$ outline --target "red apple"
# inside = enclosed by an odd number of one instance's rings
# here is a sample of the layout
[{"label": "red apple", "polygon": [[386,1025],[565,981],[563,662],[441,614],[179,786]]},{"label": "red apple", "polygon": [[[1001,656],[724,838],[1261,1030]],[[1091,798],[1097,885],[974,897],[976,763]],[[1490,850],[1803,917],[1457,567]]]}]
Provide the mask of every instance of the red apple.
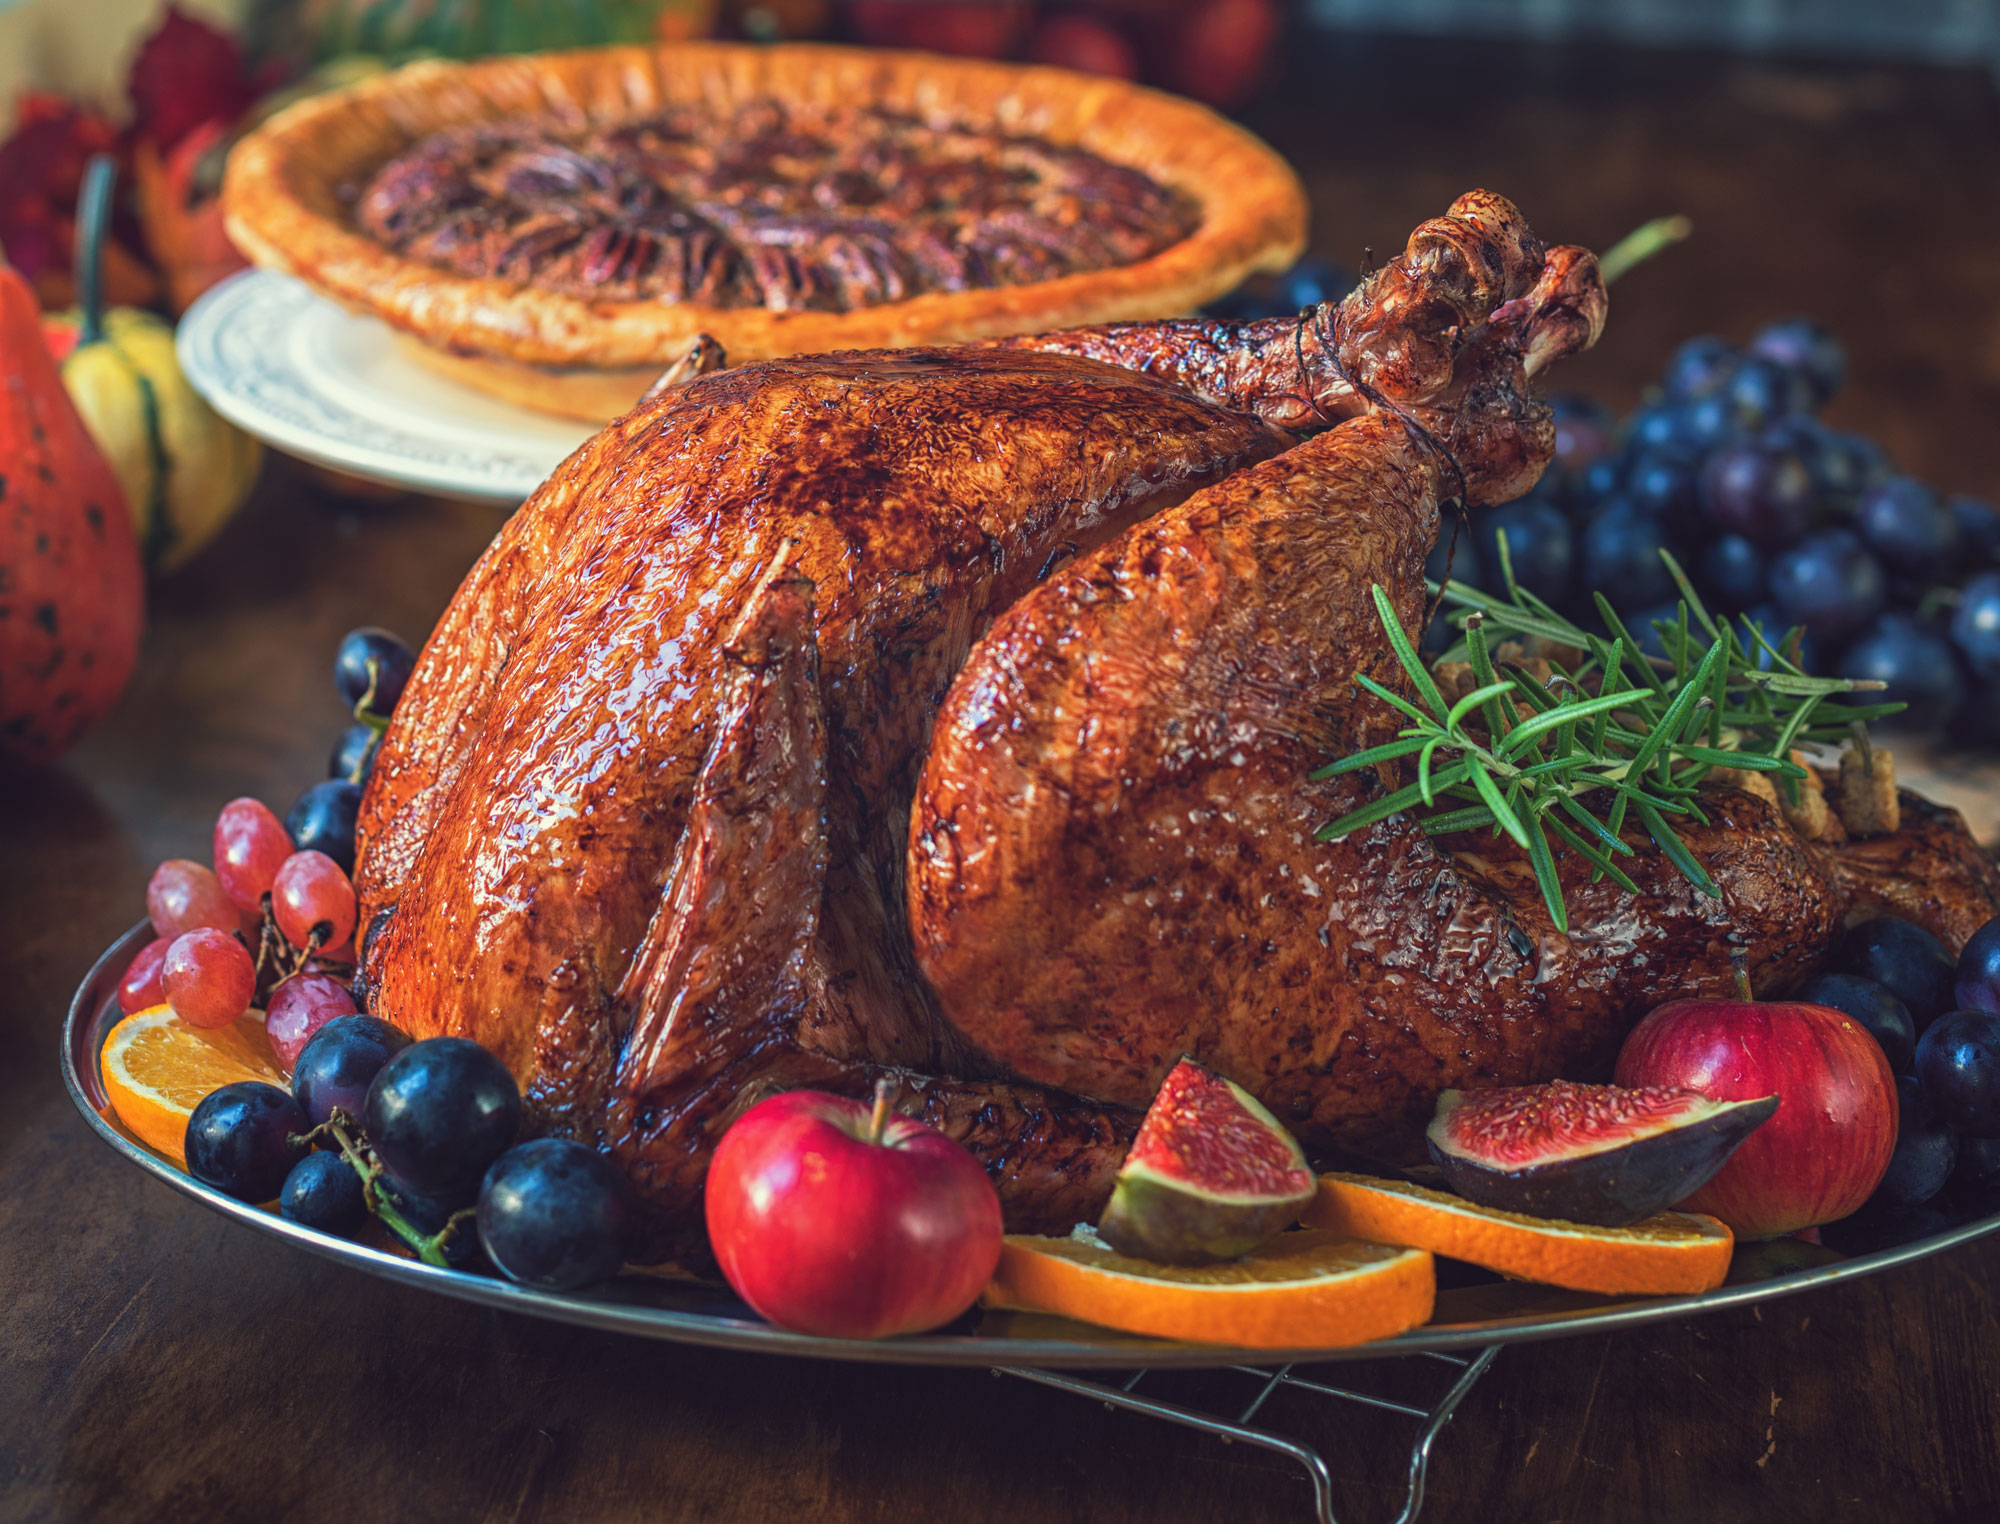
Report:
[{"label": "red apple", "polygon": [[1060,13],[1047,17],[1038,25],[1029,42],[1027,57],[1031,62],[1134,81],[1139,75],[1139,59],[1132,44],[1116,27],[1097,17],[1073,13]]},{"label": "red apple", "polygon": [[1663,1005],[1644,1018],[1626,1039],[1616,1065],[1615,1082],[1623,1086],[1676,1085],[1727,1101],[1779,1095],[1779,1110],[1743,1142],[1717,1175],[1678,1206],[1718,1217],[1742,1239],[1768,1239],[1845,1217],[1866,1202],[1885,1172],[1897,1138],[1898,1106],[1893,1074],[1880,1046],[1866,1029],[1842,1012],[1813,1004],[1751,1001],[1746,999],[1684,999]]},{"label": "red apple", "polygon": [[918,49],[961,56],[996,59],[1011,54],[1032,15],[1032,6],[1020,0],[855,0],[846,11],[848,22],[858,40],[872,45]]},{"label": "red apple", "polygon": [[1283,25],[1276,0],[1200,0],[1172,24],[1164,52],[1158,61],[1161,85],[1210,105],[1229,110],[1245,103],[1264,75],[1274,46]]},{"label": "red apple", "polygon": [[706,1184],[706,1220],[711,1247],[727,1280],[745,1302],[773,1323],[822,1337],[873,1338],[928,1329],[950,1320],[968,1308],[993,1275],[1003,1240],[999,1200],[984,1171],[962,1146],[921,1122],[891,1113],[886,1080],[869,1104],[816,1091],[785,1092],[756,1104],[731,1126],[714,1154]]}]

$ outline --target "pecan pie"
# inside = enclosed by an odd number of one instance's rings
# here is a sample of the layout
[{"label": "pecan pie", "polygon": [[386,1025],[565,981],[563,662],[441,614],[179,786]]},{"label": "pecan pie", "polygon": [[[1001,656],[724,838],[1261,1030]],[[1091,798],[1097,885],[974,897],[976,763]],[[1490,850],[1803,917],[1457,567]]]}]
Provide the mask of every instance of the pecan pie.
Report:
[{"label": "pecan pie", "polygon": [[601,418],[622,411],[705,332],[738,360],[843,348],[978,339],[1072,323],[1181,313],[1299,250],[1305,206],[1296,178],[1263,143],[1199,106],[1126,84],[1047,69],[828,47],[704,44],[415,65],[294,106],[240,144],[230,162],[224,197],[232,237],[257,263],[294,273],[350,306],[388,319],[428,362],[483,387],[547,410]]}]

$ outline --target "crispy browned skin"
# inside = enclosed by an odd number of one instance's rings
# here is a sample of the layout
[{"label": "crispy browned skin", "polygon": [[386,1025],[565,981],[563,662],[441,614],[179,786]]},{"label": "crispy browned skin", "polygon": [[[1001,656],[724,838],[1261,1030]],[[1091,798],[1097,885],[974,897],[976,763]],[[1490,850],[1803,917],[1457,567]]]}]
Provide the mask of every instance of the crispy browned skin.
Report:
[{"label": "crispy browned skin", "polygon": [[[753,1084],[819,1083],[864,1092],[877,1065],[969,1081],[919,1086],[932,1116],[1009,1166],[1014,1198],[1033,1221],[1073,1220],[1115,1169],[1129,1125],[992,1075],[936,1015],[912,967],[900,903],[907,810],[931,715],[975,636],[1054,562],[1286,443],[1254,416],[1217,409],[1161,382],[1066,355],[918,351],[776,362],[701,377],[667,392],[587,444],[504,528],[440,624],[400,704],[363,806],[361,882],[369,1007],[421,1033],[470,1034],[499,1053],[524,1083],[535,1122],[616,1147],[671,1222],[695,1203],[707,1144]],[[724,640],[779,553],[810,586],[826,781],[824,869],[793,857],[770,875],[747,827],[721,830],[715,879],[725,893],[807,894],[817,915],[800,994],[768,1020],[732,1025],[728,1010],[682,1011],[717,1038],[700,1070],[668,1075],[647,1062],[640,1094],[613,1084],[621,1050],[667,1053],[676,980],[629,977],[664,901],[731,685]],[[798,724],[797,715],[769,704],[745,723]],[[786,887],[782,875],[817,871],[824,882]]]},{"label": "crispy browned skin", "polygon": [[[666,1255],[699,1240],[700,1184],[720,1130],[761,1093],[806,1084],[861,1094],[883,1073],[901,1078],[906,1101],[988,1164],[1015,1227],[1062,1229],[1097,1212],[1155,1074],[1185,1046],[1212,1054],[1326,1139],[1393,1147],[1428,1092],[1462,1077],[1551,1074],[1615,1030],[1617,997],[1682,989],[1681,958],[1738,934],[1787,939],[1763,964],[1782,973],[1810,962],[1844,902],[1749,799],[1750,826],[1696,844],[1733,898],[1705,903],[1656,863],[1639,906],[1578,884],[1580,932],[1564,942],[1544,926],[1518,860],[1474,842],[1454,862],[1398,822],[1329,849],[1306,839],[1361,783],[1306,786],[1303,773],[1370,725],[1342,708],[1355,666],[1389,672],[1361,590],[1382,579],[1410,621],[1448,446],[1475,496],[1498,500],[1531,483],[1549,453],[1547,411],[1521,395],[1525,370],[1594,336],[1603,301],[1588,254],[1541,248],[1510,206],[1484,194],[1465,199],[1350,301],[1229,345],[1184,324],[1130,325],[1006,348],[837,355],[682,377],[583,447],[509,523],[461,588],[399,704],[362,807],[360,872],[368,1005],[415,1032],[470,1034],[499,1053],[525,1085],[532,1126],[584,1138],[620,1159],[648,1206],[644,1253]],[[1006,871],[942,840],[939,820],[963,810],[963,840],[1009,841]],[[915,840],[910,813],[934,717],[950,691]],[[1071,786],[1103,818],[1061,824],[1046,805]],[[957,1027],[917,971],[911,912]],[[1111,687],[1076,679],[1099,636]],[[1258,1065],[1282,1025],[1298,1056]],[[1288,430],[1345,419],[1303,445]]]},{"label": "crispy browned skin", "polygon": [[[1633,1018],[1660,1000],[1730,990],[1732,950],[1742,950],[1757,985],[1780,990],[1816,965],[1852,906],[1890,906],[1961,938],[1997,907],[1993,869],[1957,823],[1933,819],[1881,842],[1808,849],[1767,805],[1730,791],[1681,834],[1722,891],[1703,897],[1649,844],[1632,865],[1640,894],[1588,881],[1588,864],[1563,860],[1572,931],[1555,929],[1523,853],[1473,836],[1433,842],[1406,816],[1326,844],[1314,830],[1380,793],[1373,777],[1303,782],[1317,764],[1389,738],[1397,717],[1355,688],[1356,675],[1401,682],[1368,589],[1382,585],[1407,631],[1420,624],[1423,557],[1436,537],[1438,496],[1453,487],[1440,454],[1395,415],[1379,411],[1349,421],[1139,524],[1018,601],[973,652],[939,715],[912,822],[908,901],[919,961],[949,1016],[976,1046],[1030,1078],[1087,1095],[1143,1107],[1178,1056],[1192,1054],[1247,1086],[1312,1143],[1392,1159],[1413,1153],[1440,1089],[1603,1072]],[[1556,250],[1541,281],[1461,346],[1449,385],[1420,372],[1396,387],[1462,466],[1473,500],[1508,497],[1534,478],[1549,454],[1544,415],[1521,397],[1523,375],[1595,336],[1586,302],[1595,272]]]}]

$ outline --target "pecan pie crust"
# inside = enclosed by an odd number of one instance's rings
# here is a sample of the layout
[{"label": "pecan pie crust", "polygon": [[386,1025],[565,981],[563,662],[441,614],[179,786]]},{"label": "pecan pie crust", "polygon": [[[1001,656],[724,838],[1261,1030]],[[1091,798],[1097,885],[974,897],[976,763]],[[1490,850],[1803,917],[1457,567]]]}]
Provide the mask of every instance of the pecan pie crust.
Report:
[{"label": "pecan pie crust", "polygon": [[294,274],[351,308],[387,319],[419,358],[479,387],[544,410],[601,419],[623,411],[704,332],[738,360],[839,349],[957,342],[1066,325],[1179,314],[1296,255],[1303,242],[1306,201],[1290,168],[1256,137],[1195,104],[1128,84],[1050,69],[818,45],[713,45],[599,49],[462,63],[419,63],[295,105],[248,136],[230,156],[223,198],[230,236],[255,263]]}]

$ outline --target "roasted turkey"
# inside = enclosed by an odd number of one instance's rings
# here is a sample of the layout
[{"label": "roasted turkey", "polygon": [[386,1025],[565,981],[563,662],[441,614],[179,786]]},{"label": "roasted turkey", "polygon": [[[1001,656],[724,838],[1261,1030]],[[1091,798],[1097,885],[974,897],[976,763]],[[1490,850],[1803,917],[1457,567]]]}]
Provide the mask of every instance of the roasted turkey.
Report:
[{"label": "roasted turkey", "polygon": [[1847,847],[1801,841],[1763,800],[1727,791],[1687,840],[1723,892],[1705,899],[1649,848],[1637,855],[1638,896],[1566,869],[1573,930],[1554,930],[1524,860],[1485,837],[1431,839],[1403,816],[1327,844],[1313,830],[1385,785],[1371,774],[1309,783],[1314,766],[1386,736],[1393,717],[1353,683],[1397,674],[1367,590],[1379,582],[1413,630],[1442,499],[1500,502],[1531,486],[1550,456],[1551,425],[1527,378],[1597,337],[1606,308],[1591,254],[1543,246],[1504,198],[1469,193],[1343,302],[1282,322],[1127,324],[955,349],[838,354],[713,370],[711,351],[572,456],[495,538],[432,636],[387,733],[361,812],[362,977],[369,1008],[420,1035],[467,1034],[497,1051],[523,1084],[533,1125],[610,1150],[640,1190],[650,1257],[697,1245],[705,1161],[727,1123],[763,1093],[804,1084],[861,1094],[884,1072],[904,1080],[903,1104],[964,1142],[991,1170],[1013,1227],[1061,1230],[1098,1212],[1135,1123],[1168,1066],[1189,1052],[1254,1090],[1315,1149],[1404,1157],[1439,1090],[1600,1070],[1630,1022],[1660,999],[1728,988],[1731,949],[1771,988],[1812,969],[1845,919],[1886,904],[1959,941],[2000,906],[2000,883],[1955,816],[1909,798],[1899,834]]}]

